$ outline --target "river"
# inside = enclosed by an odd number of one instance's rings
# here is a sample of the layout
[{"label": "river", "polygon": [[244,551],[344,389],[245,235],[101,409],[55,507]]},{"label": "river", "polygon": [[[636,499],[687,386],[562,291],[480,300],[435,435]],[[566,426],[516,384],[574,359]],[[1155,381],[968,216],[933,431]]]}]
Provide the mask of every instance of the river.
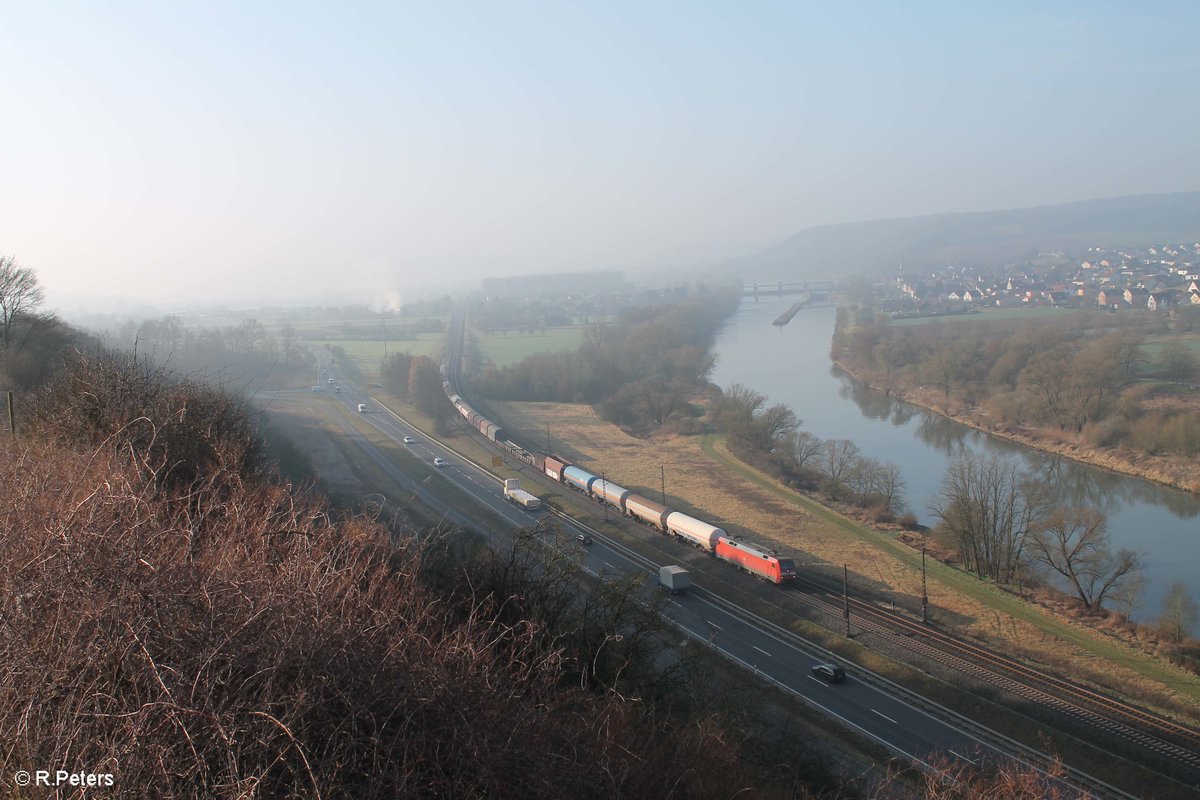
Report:
[{"label": "river", "polygon": [[1078,504],[1099,508],[1108,515],[1110,547],[1133,549],[1143,554],[1143,576],[1149,581],[1132,613],[1135,620],[1148,621],[1159,616],[1164,592],[1172,582],[1181,581],[1200,602],[1200,502],[1192,495],[1143,480],[1092,467],[986,434],[877,392],[833,367],[829,354],[835,318],[834,306],[807,307],[782,329],[771,324],[791,303],[785,298],[761,298],[758,303],[748,298],[720,331],[714,350],[720,359],[711,379],[723,388],[738,382],[791,407],[802,421],[802,428],[823,439],[851,439],[865,455],[898,465],[904,474],[907,504],[924,524],[936,523],[931,510],[947,467],[963,450],[1011,457],[1055,489],[1062,505]]}]

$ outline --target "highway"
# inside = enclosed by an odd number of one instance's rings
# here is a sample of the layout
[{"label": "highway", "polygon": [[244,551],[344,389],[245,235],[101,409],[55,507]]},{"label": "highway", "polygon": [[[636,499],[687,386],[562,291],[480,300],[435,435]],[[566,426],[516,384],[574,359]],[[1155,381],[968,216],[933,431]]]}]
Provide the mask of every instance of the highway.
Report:
[{"label": "highway", "polygon": [[[975,763],[1014,757],[1036,764],[1041,759],[1015,742],[998,742],[968,719],[934,706],[887,680],[851,667],[845,683],[830,685],[809,674],[812,665],[832,659],[831,655],[796,635],[706,592],[702,584],[668,601],[667,614],[692,645],[707,646],[829,716],[832,724],[839,723],[881,744],[901,758],[927,764],[938,755]],[[366,405],[360,419],[431,466],[436,456],[448,462],[435,475],[471,498],[479,510],[485,510],[514,528],[530,528],[552,510],[528,512],[503,499],[501,480],[415,428],[378,401],[338,379],[338,394],[327,382],[328,367],[322,365],[321,385],[326,400],[341,404],[349,414],[357,414],[358,403]],[[646,576],[649,591],[655,591],[654,580],[658,565],[577,521],[559,513],[566,540],[576,547],[575,536],[586,532],[594,542],[583,550],[586,569],[596,575],[616,574]],[[342,416],[341,430],[379,467],[429,507],[449,521],[464,528],[482,530],[470,511],[450,506],[421,483],[407,476],[377,447],[362,435]],[[497,539],[511,532],[491,529],[482,532]],[[1105,785],[1103,795],[1130,796]],[[681,555],[695,552],[679,544]],[[415,440],[405,445],[404,436]]]}]

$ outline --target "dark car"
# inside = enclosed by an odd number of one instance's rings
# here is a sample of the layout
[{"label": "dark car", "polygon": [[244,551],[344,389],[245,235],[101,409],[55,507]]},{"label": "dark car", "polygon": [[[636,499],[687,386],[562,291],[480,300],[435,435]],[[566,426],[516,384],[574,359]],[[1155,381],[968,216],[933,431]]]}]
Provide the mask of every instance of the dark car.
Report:
[{"label": "dark car", "polygon": [[844,681],[846,676],[844,669],[839,665],[831,663],[816,664],[811,669],[811,674],[816,677],[829,683],[840,683]]},{"label": "dark car", "polygon": [[590,545],[593,541],[592,536],[584,534],[580,534],[576,536],[578,542],[584,545]]}]

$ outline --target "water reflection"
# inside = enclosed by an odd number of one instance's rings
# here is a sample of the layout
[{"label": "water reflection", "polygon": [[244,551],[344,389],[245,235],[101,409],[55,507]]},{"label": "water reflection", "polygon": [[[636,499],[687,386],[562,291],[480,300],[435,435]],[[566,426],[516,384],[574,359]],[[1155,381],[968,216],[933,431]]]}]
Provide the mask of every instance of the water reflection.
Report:
[{"label": "water reflection", "polygon": [[853,402],[865,418],[890,421],[892,425],[902,427],[917,419],[913,432],[923,442],[952,460],[966,451],[1019,457],[1027,473],[1052,488],[1063,504],[1093,507],[1110,514],[1124,505],[1132,503],[1146,503],[1162,507],[1178,518],[1189,519],[1200,514],[1200,503],[1186,493],[1150,482],[1095,467],[1085,466],[1061,456],[1036,450],[1015,442],[986,434],[943,416],[931,413],[864,384],[835,366],[829,373],[839,381],[838,395]]},{"label": "water reflection", "polygon": [[823,439],[852,439],[866,456],[899,465],[907,487],[907,503],[924,522],[933,523],[926,512],[940,491],[942,478],[951,461],[965,450],[1017,458],[1027,472],[1054,489],[1061,504],[1093,506],[1110,515],[1109,536],[1114,547],[1130,547],[1145,553],[1145,575],[1152,583],[1135,618],[1153,618],[1164,588],[1173,581],[1183,581],[1200,598],[1200,576],[1192,565],[1200,562],[1200,527],[1194,521],[1200,513],[1200,504],[1194,496],[1140,479],[1088,466],[979,432],[870,388],[832,366],[828,355],[834,322],[833,308],[803,309],[785,329],[770,325],[788,303],[747,303],[720,333],[716,346],[719,359],[713,380],[724,387],[737,381],[769,396],[771,402],[787,403],[803,421],[804,429]]}]

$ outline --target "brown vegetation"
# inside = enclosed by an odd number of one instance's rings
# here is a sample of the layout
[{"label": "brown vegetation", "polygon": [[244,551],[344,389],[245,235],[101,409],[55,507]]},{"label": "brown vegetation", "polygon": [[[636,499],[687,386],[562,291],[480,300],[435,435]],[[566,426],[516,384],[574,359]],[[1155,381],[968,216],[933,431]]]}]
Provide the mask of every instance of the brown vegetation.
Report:
[{"label": "brown vegetation", "polygon": [[[729,796],[746,784],[737,742],[701,713],[681,725],[614,691],[615,674],[632,674],[655,632],[621,638],[619,648],[597,630],[631,623],[627,591],[618,606],[588,599],[593,619],[566,614],[579,590],[561,572],[537,568],[535,559],[492,553],[470,560],[463,551],[393,543],[388,529],[366,518],[335,519],[319,499],[267,481],[239,404],[200,386],[172,380],[134,359],[107,356],[77,361],[39,411],[36,437],[0,443],[0,631],[0,759],[5,771],[62,767],[114,774],[117,795],[150,797],[329,797]],[[551,607],[567,631],[551,626]]]},{"label": "brown vegetation", "polygon": [[499,626],[489,604],[467,605],[456,615],[421,583],[419,552],[393,552],[382,529],[364,519],[334,522],[315,501],[269,486],[219,488],[207,483],[163,495],[137,470],[114,455],[85,455],[40,445],[5,452],[0,477],[8,490],[0,501],[0,610],[6,623],[0,663],[0,738],[4,764],[20,768],[68,764],[114,774],[121,794],[136,796],[591,796],[668,794],[675,784],[706,795],[727,746],[705,725],[663,733],[637,706],[562,688],[563,654],[539,642],[537,624],[527,620]]},{"label": "brown vegetation", "polygon": [[834,356],[836,364],[874,387],[977,428],[1054,453],[1192,491],[1200,491],[1200,469],[1194,456],[1200,453],[1200,417],[1195,412],[1200,393],[1183,385],[1168,386],[1140,383],[1146,373],[1185,382],[1194,378],[1195,367],[1177,341],[1152,362],[1141,348],[1149,334],[1162,334],[1162,321],[1132,314],[1120,319],[1100,314],[1080,314],[1066,322],[1049,320],[955,323],[906,327],[889,326],[863,308],[852,322],[849,312],[840,313]]}]

